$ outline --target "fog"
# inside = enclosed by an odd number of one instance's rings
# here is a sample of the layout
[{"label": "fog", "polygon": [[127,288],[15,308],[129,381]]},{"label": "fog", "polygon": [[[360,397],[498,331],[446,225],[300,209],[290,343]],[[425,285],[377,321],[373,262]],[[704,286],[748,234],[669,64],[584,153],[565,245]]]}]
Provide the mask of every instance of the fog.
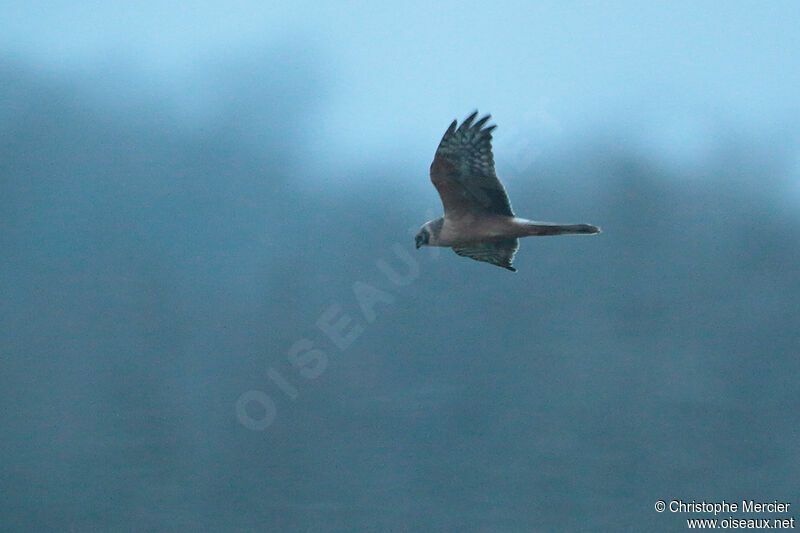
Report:
[{"label": "fog", "polygon": [[[384,43],[375,25],[392,11],[352,4],[337,29],[331,8],[272,14],[238,5],[230,21],[208,6],[172,35],[151,5],[123,24],[101,9],[91,38],[55,8],[41,17],[10,3],[5,14],[15,14],[0,59],[0,448],[0,520],[5,531],[679,531],[694,514],[654,511],[655,501],[800,501],[797,404],[800,399],[800,270],[799,209],[800,125],[796,99],[797,49],[788,45],[789,5],[757,10],[739,5],[711,20],[688,7],[631,13],[622,19],[597,8],[534,11],[456,12],[437,33],[435,25],[448,8],[401,10]],[[601,236],[525,239],[515,260],[516,274],[442,250],[413,248],[413,233],[442,208],[426,174],[437,143],[449,122],[477,109],[494,115],[496,165],[517,214],[535,219],[598,224]],[[474,33],[483,15],[497,46],[484,39],[465,48],[455,25]],[[702,35],[718,46],[691,51],[686,41]],[[550,31],[529,43],[526,19]],[[624,37],[625,21],[652,21]],[[250,36],[285,23],[270,39]],[[546,70],[553,78],[521,90]],[[539,45],[556,35],[550,57]],[[140,42],[128,39],[153,21]],[[409,53],[389,55],[406,42]]]}]

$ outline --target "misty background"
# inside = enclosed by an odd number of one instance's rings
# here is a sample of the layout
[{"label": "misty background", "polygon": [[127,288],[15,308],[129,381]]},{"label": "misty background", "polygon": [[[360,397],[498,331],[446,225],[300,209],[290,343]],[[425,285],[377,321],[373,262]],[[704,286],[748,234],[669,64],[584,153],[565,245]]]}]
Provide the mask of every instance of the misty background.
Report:
[{"label": "misty background", "polygon": [[[691,515],[654,512],[656,499],[800,501],[798,440],[800,389],[800,117],[796,3],[616,3],[613,7],[570,3],[392,5],[379,3],[191,4],[9,2],[0,7],[0,403],[0,531],[679,531]],[[433,152],[449,122],[476,110],[493,114],[496,168],[520,217],[559,222],[588,222],[604,228],[598,237],[525,238],[515,261],[517,274],[432,249],[413,250],[413,233],[442,209],[427,175]],[[364,331],[342,351],[316,324],[331,305]],[[288,359],[291,346],[303,338],[325,353],[328,367],[310,380]],[[271,422],[261,432],[248,428],[236,406],[247,391],[259,391],[275,409],[248,402],[246,418]],[[366,283],[382,293],[373,318],[364,315],[353,289]],[[403,287],[388,281],[377,260],[407,273],[406,255],[418,270]]]}]

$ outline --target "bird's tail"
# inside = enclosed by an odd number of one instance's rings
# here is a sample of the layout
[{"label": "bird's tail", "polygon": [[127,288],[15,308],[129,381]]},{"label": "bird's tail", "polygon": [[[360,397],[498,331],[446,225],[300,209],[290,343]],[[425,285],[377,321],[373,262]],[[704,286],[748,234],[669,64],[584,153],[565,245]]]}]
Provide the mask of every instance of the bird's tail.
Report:
[{"label": "bird's tail", "polygon": [[601,228],[588,224],[556,224],[539,222],[527,221],[526,226],[528,236],[544,236],[570,234],[597,234],[601,232]]}]

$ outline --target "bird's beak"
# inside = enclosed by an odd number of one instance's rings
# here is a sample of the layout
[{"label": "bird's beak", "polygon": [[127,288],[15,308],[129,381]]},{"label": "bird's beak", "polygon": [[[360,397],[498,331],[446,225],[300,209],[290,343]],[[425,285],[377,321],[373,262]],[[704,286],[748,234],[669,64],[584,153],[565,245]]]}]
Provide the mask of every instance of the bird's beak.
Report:
[{"label": "bird's beak", "polygon": [[419,241],[415,241],[416,250],[417,248],[418,250],[421,246],[421,243]]}]

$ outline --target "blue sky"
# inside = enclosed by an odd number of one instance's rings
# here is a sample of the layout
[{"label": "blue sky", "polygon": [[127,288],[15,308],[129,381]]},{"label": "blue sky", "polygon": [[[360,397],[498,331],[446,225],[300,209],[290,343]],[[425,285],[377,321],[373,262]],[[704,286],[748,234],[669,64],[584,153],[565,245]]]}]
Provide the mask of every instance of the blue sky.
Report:
[{"label": "blue sky", "polygon": [[372,157],[427,158],[447,123],[477,108],[492,113],[498,123],[497,149],[512,149],[518,134],[533,136],[538,144],[561,143],[595,130],[613,128],[641,135],[645,142],[676,157],[687,157],[706,148],[716,128],[730,124],[756,129],[797,122],[800,50],[795,42],[800,6],[797,2],[500,2],[432,2],[394,3],[372,2],[79,2],[9,1],[0,6],[3,23],[0,46],[7,53],[61,73],[95,74],[110,62],[121,61],[146,83],[192,114],[208,105],[195,82],[210,72],[208,66],[238,58],[257,57],[265,50],[285,50],[289,57],[283,68],[291,68],[293,53],[312,63],[315,77],[325,88],[320,95],[319,133],[327,139],[321,156],[351,152],[356,145]]}]

